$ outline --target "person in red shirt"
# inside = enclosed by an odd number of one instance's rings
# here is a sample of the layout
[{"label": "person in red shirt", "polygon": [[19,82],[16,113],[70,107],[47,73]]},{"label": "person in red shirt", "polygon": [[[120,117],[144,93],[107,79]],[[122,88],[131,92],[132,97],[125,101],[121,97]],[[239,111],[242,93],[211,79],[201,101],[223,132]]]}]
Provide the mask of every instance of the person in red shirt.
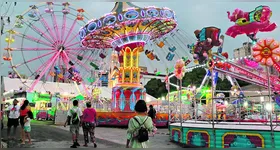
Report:
[{"label": "person in red shirt", "polygon": [[96,111],[95,109],[91,107],[91,103],[89,102],[86,103],[87,108],[84,110],[82,120],[82,126],[84,134],[84,139],[85,143],[84,145],[85,147],[89,146],[87,144],[89,143],[88,134],[90,135],[91,141],[94,145],[95,149],[97,146],[95,142],[95,139],[94,132],[96,125]]},{"label": "person in red shirt", "polygon": [[20,108],[20,115],[19,119],[20,117],[21,132],[21,137],[22,143],[20,144],[25,144],[25,138],[24,123],[24,119],[28,114],[29,111],[31,111],[31,109],[29,105],[29,101],[27,100],[25,100],[23,104]]}]

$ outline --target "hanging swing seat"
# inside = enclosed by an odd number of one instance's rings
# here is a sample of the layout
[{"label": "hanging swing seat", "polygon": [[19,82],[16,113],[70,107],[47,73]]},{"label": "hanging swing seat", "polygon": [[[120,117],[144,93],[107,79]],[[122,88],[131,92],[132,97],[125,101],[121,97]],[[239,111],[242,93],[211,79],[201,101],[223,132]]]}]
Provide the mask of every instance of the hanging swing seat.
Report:
[{"label": "hanging swing seat", "polygon": [[47,8],[45,10],[46,13],[52,13],[53,11],[53,9]]},{"label": "hanging swing seat", "polygon": [[95,63],[91,62],[90,64],[95,70],[99,70],[99,68]]},{"label": "hanging swing seat", "polygon": [[64,78],[63,74],[58,74],[58,78],[63,79]]},{"label": "hanging swing seat", "polygon": [[81,61],[82,59],[83,61],[83,57],[79,55],[78,54],[77,59]]},{"label": "hanging swing seat", "polygon": [[3,60],[7,61],[11,61],[12,59],[12,57],[9,57],[3,56]]},{"label": "hanging swing seat", "polygon": [[15,48],[11,48],[7,47],[8,48],[4,48],[4,50],[9,51],[13,51],[14,49]]},{"label": "hanging swing seat", "polygon": [[36,81],[40,76],[41,75],[36,75],[35,78]]},{"label": "hanging swing seat", "polygon": [[164,42],[162,41],[158,43],[157,46],[161,48],[165,46]]},{"label": "hanging swing seat", "polygon": [[75,64],[71,61],[69,61],[69,65],[73,66]]},{"label": "hanging swing seat", "polygon": [[101,59],[102,57],[102,59],[106,58],[106,55],[104,53],[100,53],[99,55]]},{"label": "hanging swing seat", "polygon": [[23,28],[23,24],[18,22],[16,24],[15,22],[15,27],[18,28]]},{"label": "hanging swing seat", "polygon": [[76,10],[79,12],[78,13],[77,16],[77,20],[81,20],[79,21],[84,20],[83,13],[85,12],[84,9],[80,8]]},{"label": "hanging swing seat", "polygon": [[55,73],[54,72],[50,72],[49,75],[53,77],[55,76]]},{"label": "hanging swing seat", "polygon": [[13,38],[6,37],[5,40],[7,43],[14,43],[15,41],[15,39]]},{"label": "hanging swing seat", "polygon": [[177,47],[173,46],[168,48],[169,50],[169,51],[173,52],[177,49],[175,48]]},{"label": "hanging swing seat", "polygon": [[169,52],[166,57],[166,58],[168,61],[172,61],[175,55],[176,54],[172,54],[171,52]]},{"label": "hanging swing seat", "polygon": [[88,82],[92,83],[95,82],[95,78],[89,77],[91,78],[87,78]]},{"label": "hanging swing seat", "polygon": [[37,15],[33,12],[29,12],[31,13],[28,13],[28,16],[32,18],[35,18],[36,16]]}]

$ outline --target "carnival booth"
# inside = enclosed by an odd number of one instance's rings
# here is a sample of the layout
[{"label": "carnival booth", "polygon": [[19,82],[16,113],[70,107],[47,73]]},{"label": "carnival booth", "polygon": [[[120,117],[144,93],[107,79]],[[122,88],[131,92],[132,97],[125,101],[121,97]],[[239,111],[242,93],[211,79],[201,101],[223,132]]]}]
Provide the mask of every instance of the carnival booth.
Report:
[{"label": "carnival booth", "polygon": [[55,113],[54,111],[55,117],[55,124],[61,125],[64,124],[67,117],[67,113],[69,110],[69,109],[73,107],[73,100],[78,100],[79,102],[79,106],[83,112],[83,109],[84,111],[86,98],[84,95],[80,94],[76,95],[77,94],[61,93],[63,94],[57,93],[55,93],[52,99],[54,106],[54,108],[53,106]]},{"label": "carnival booth", "polygon": [[50,120],[54,119],[53,113],[50,111],[52,111],[51,94],[49,93],[42,93],[34,92],[32,93],[28,93],[27,95],[27,99],[33,103],[35,107],[31,107],[32,111],[34,115],[37,120]]}]

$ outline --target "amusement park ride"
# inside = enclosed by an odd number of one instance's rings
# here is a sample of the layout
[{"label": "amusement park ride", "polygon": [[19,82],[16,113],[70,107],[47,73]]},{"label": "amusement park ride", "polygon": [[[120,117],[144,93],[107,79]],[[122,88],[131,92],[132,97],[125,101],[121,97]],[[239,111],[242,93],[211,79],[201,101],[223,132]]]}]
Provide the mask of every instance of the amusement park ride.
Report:
[{"label": "amusement park ride", "polygon": [[[81,88],[85,90],[89,97],[89,92],[85,85],[88,80],[83,80],[92,76],[88,71],[100,69],[95,67],[100,58],[98,57],[101,53],[92,51],[79,45],[78,32],[79,27],[87,23],[89,19],[86,12],[81,8],[75,8],[69,2],[59,3],[48,2],[35,5],[30,5],[29,9],[23,13],[16,16],[16,20],[14,26],[9,30],[7,32],[5,40],[8,46],[4,48],[5,52],[4,51],[3,59],[11,64],[10,68],[14,71],[21,80],[23,84],[28,87],[28,91],[32,92],[40,80],[61,83],[74,83],[82,86]],[[25,79],[21,74],[29,76]]]},{"label": "amusement park ride", "polygon": [[[211,105],[208,118],[203,121],[197,121],[197,113],[194,113],[195,117],[195,121],[190,121],[184,122],[182,117],[180,117],[180,123],[174,123],[170,125],[171,129],[171,140],[181,143],[202,147],[228,148],[235,147],[249,148],[279,147],[279,145],[276,141],[280,130],[277,123],[278,114],[273,119],[273,115],[272,95],[274,98],[276,105],[279,105],[279,91],[280,80],[278,76],[269,73],[268,67],[273,67],[279,71],[280,50],[279,43],[273,39],[256,39],[257,32],[271,32],[277,27],[275,23],[271,23],[270,19],[272,12],[268,6],[259,6],[254,11],[248,12],[244,12],[237,8],[231,16],[228,11],[228,18],[236,24],[229,28],[225,34],[234,38],[238,35],[245,34],[251,39],[254,45],[252,49],[252,56],[247,56],[233,60],[228,59],[228,55],[222,52],[222,45],[209,44],[219,39],[219,32],[214,32],[218,28],[207,27],[202,30],[194,32],[198,39],[197,43],[188,46],[191,50],[197,63],[201,63],[201,67],[207,67],[206,74],[200,87],[199,88],[185,87],[189,91],[193,91],[194,96],[201,95],[204,85],[211,81],[210,97],[208,102],[206,97],[206,105]],[[240,99],[245,99],[244,93],[236,80],[237,79],[268,89],[268,100],[266,110],[269,119],[260,120],[254,124],[241,122],[249,120],[240,120],[240,118],[236,118],[230,121],[239,122],[239,124],[233,123],[219,123],[216,110],[218,100],[222,99],[219,94],[216,95],[216,86],[218,79],[218,74],[224,74],[231,84],[234,95],[240,103]],[[167,83],[182,89],[182,86],[175,85],[169,82],[169,78],[176,76],[176,73],[168,77]],[[212,52],[212,47],[221,45],[216,52]],[[266,66],[266,71],[258,64]],[[207,30],[210,31],[211,34],[207,34]],[[268,124],[264,126],[261,122]],[[204,30],[203,34],[198,33]],[[273,91],[276,95],[271,94]],[[196,98],[194,98],[195,103],[196,105]],[[179,101],[181,101],[179,94]]]},{"label": "amusement park ride", "polygon": [[[99,125],[119,126],[126,126],[130,118],[135,115],[134,110],[135,103],[140,99],[147,99],[146,91],[140,81],[141,77],[148,73],[142,72],[139,64],[141,63],[140,54],[144,55],[151,61],[157,62],[168,67],[165,79],[167,86],[168,93],[167,97],[169,106],[168,113],[157,113],[156,126],[167,126],[171,118],[170,100],[177,96],[170,98],[170,85],[178,88],[178,97],[180,108],[173,111],[180,112],[179,119],[180,123],[170,123],[170,139],[176,142],[204,147],[280,147],[275,141],[279,138],[280,132],[279,128],[272,123],[278,121],[272,119],[272,111],[269,112],[269,120],[262,120],[266,123],[270,122],[270,126],[265,126],[255,123],[256,130],[252,129],[251,125],[245,124],[233,118],[233,122],[239,122],[239,124],[216,124],[218,118],[215,109],[217,98],[224,104],[222,93],[218,93],[216,89],[219,74],[223,74],[230,83],[237,99],[244,99],[244,93],[238,84],[237,79],[268,89],[270,105],[272,92],[279,93],[280,89],[280,80],[278,76],[269,73],[268,67],[273,67],[280,72],[280,45],[275,39],[258,39],[256,36],[258,32],[270,32],[276,30],[277,24],[269,22],[273,11],[267,6],[260,6],[248,13],[237,8],[231,15],[228,11],[228,19],[235,24],[228,29],[225,34],[233,38],[244,33],[253,42],[252,55],[237,59],[229,59],[228,53],[223,52],[224,37],[218,27],[208,27],[194,31],[197,42],[193,44],[188,43],[189,39],[184,31],[178,28],[175,12],[167,8],[149,7],[141,8],[129,2],[116,2],[112,11],[98,19],[89,20],[84,10],[71,8],[70,3],[56,4],[49,2],[44,5],[31,5],[28,11],[18,16],[14,27],[7,32],[6,42],[8,43],[3,59],[11,63],[11,67],[21,79],[22,83],[29,87],[29,91],[33,91],[38,82],[44,77],[45,79],[60,82],[69,82],[82,85],[88,98],[91,99],[93,94],[100,93],[100,90],[95,89],[88,93],[90,86],[86,86],[86,79],[94,88],[99,82],[98,75],[102,74],[106,65],[110,67],[108,74],[108,86],[112,89],[111,112],[97,112],[97,120]],[[197,121],[198,114],[194,113],[195,119],[192,123],[184,122],[188,117],[182,115],[182,95],[186,96],[189,102],[194,102],[195,108],[197,103],[197,96],[202,95],[203,89],[211,81],[211,88],[206,96],[207,114],[207,121]],[[193,61],[197,66],[193,68],[206,67],[206,74],[199,88],[182,87],[182,80],[186,72],[194,69],[185,67],[192,61],[188,55],[189,51],[192,55]],[[31,73],[27,80],[23,79],[20,74],[25,68]],[[16,48],[11,44],[15,42],[15,37],[21,37],[20,47]],[[177,77],[179,85],[170,83],[171,77]],[[173,67],[168,66],[173,59],[178,59]],[[35,69],[33,65],[39,62],[43,63],[39,68]],[[20,51],[23,58],[22,62],[16,58]],[[104,60],[111,51],[110,63]],[[34,31],[39,37],[31,37],[30,31]],[[276,103],[280,105],[280,98],[274,95]],[[162,75],[156,68],[153,72],[157,75]],[[165,48],[168,55],[160,56]],[[37,53],[38,57],[34,57],[30,52]],[[74,28],[80,23],[80,30]],[[170,63],[162,63],[163,59]],[[31,83],[28,79],[35,79]],[[63,21],[60,25],[57,20]],[[261,65],[266,67],[265,72]],[[35,46],[30,48],[26,45]],[[28,29],[23,30],[24,26]],[[51,26],[48,22],[52,22]]]},{"label": "amusement park ride", "polygon": [[[106,121],[107,116],[105,116],[105,124],[116,125],[127,125],[129,118],[134,115],[134,107],[137,100],[141,99],[145,99],[146,93],[144,87],[140,83],[140,79],[139,56],[144,50],[145,45],[151,40],[155,40],[164,36],[176,28],[177,24],[175,18],[175,13],[171,10],[167,8],[147,7],[141,8],[128,2],[126,3],[117,2],[112,12],[98,19],[90,21],[89,23],[80,30],[80,34],[82,46],[89,48],[93,48],[102,50],[105,49],[112,48],[116,51],[118,55],[114,55],[114,62],[117,56],[118,58],[119,66],[114,67],[111,75],[116,76],[117,83],[114,86],[112,92],[112,112],[106,114],[114,117],[110,118],[111,121]],[[164,126],[167,123],[166,120]]]}]

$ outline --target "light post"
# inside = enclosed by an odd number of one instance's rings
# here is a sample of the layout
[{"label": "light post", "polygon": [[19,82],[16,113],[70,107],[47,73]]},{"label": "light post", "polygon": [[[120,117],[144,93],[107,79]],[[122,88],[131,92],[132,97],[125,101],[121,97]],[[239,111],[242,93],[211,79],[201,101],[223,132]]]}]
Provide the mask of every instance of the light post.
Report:
[{"label": "light post", "polygon": [[275,148],[274,130],[273,126],[272,117],[272,108],[271,93],[271,87],[270,74],[268,66],[266,66],[266,69],[268,81],[268,88],[269,96],[268,94],[269,102],[269,107],[267,107],[267,111],[269,112],[270,124],[271,132],[271,136],[272,148]]},{"label": "light post", "polygon": [[[2,76],[2,72],[4,71],[0,71],[0,104],[2,104],[3,98],[3,92],[1,91],[5,91],[2,89],[2,78],[3,80]],[[2,54],[3,56],[2,49],[2,34],[0,34],[0,58],[1,56],[0,61],[0,70],[2,70]],[[2,4],[0,7],[0,17],[2,17],[2,12],[1,14],[2,10]],[[2,138],[0,141],[0,146],[2,149]],[[0,137],[2,137],[2,132],[0,132]],[[0,126],[2,129],[2,123]],[[4,3],[3,1],[2,3]]]},{"label": "light post", "polygon": [[198,112],[196,100],[196,86],[195,85],[191,87],[193,88],[190,90],[192,90],[194,105],[194,111],[195,119],[195,123],[197,120],[197,116]]}]

